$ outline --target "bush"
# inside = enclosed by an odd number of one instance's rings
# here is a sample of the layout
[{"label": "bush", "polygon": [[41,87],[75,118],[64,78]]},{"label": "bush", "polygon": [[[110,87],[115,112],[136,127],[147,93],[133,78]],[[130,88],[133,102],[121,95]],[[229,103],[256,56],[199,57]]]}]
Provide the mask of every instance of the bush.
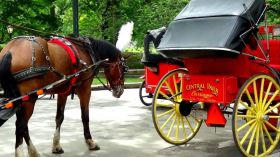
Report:
[{"label": "bush", "polygon": [[143,69],[144,67],[145,66],[141,63],[142,53],[137,53],[125,52],[125,54],[124,52],[125,56],[131,56],[126,60],[128,61],[126,61],[129,68],[130,69]]},{"label": "bush", "polygon": [[4,44],[0,44],[0,51],[7,45]]}]

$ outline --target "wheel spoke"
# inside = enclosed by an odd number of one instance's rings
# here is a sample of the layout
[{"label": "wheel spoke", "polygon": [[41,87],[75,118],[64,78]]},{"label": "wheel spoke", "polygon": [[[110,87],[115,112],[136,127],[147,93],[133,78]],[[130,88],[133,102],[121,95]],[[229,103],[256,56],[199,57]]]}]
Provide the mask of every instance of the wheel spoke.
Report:
[{"label": "wheel spoke", "polygon": [[254,123],[247,132],[240,142],[242,144],[243,146],[243,144],[247,138],[248,136],[255,127],[256,125],[256,123]]},{"label": "wheel spoke", "polygon": [[257,120],[253,119],[243,125],[237,129],[237,132],[239,132],[247,126],[251,124]]},{"label": "wheel spoke", "polygon": [[256,116],[254,115],[237,115],[238,118],[256,118]]},{"label": "wheel spoke", "polygon": [[257,125],[256,131],[256,135],[255,148],[255,156],[257,156],[259,148],[259,137],[260,127],[258,123]]},{"label": "wheel spoke", "polygon": [[255,110],[254,110],[246,104],[244,103],[246,102],[240,101],[240,104],[246,108],[247,109],[251,111],[251,112],[256,114]]},{"label": "wheel spoke", "polygon": [[277,95],[278,95],[279,91],[278,89],[269,100],[266,104],[264,108],[264,112],[265,111],[274,99]]},{"label": "wheel spoke", "polygon": [[252,129],[252,134],[250,139],[249,144],[247,148],[247,151],[245,152],[249,153],[251,149],[253,143],[253,139],[254,140],[257,129],[257,124],[258,126],[257,122],[256,124],[253,130]]},{"label": "wheel spoke", "polygon": [[[273,110],[279,107],[280,107],[280,103],[276,103],[278,104],[272,107],[266,111],[265,112],[264,114],[267,114]],[[266,109],[267,109],[267,108],[266,107]]]},{"label": "wheel spoke", "polygon": [[[265,105],[269,94],[271,89],[272,83],[273,82],[270,82],[267,89],[265,96],[262,102],[263,104],[264,105]],[[263,109],[264,109],[264,108],[263,107]]]},{"label": "wheel spoke", "polygon": [[173,82],[175,89],[175,93],[178,93],[178,89],[176,79],[174,74],[173,76]]},{"label": "wheel spoke", "polygon": [[256,105],[255,103],[256,107],[256,110],[258,110],[259,103],[258,102],[259,99],[258,96],[256,84],[256,81],[253,82],[254,95],[255,101]]},{"label": "wheel spoke", "polygon": [[274,130],[274,131],[279,132],[280,132],[280,130],[278,129],[270,123],[268,121],[264,121],[265,123],[266,124]]},{"label": "wheel spoke", "polygon": [[168,100],[171,100],[169,101],[173,102],[171,99],[171,97],[169,97],[164,93],[162,91],[158,92],[165,98]]},{"label": "wheel spoke", "polygon": [[266,149],[266,143],[264,137],[263,131],[263,127],[261,124],[260,127],[261,137],[263,150],[265,153]]},{"label": "wheel spoke", "polygon": [[186,116],[185,118],[187,123],[193,134],[195,132],[192,126]]},{"label": "wheel spoke", "polygon": [[171,88],[169,83],[167,81],[169,80],[166,80],[165,83],[169,90],[171,95],[173,96],[174,94],[173,90]]},{"label": "wheel spoke", "polygon": [[177,115],[175,113],[175,118],[174,118],[172,123],[170,127],[168,132],[167,137],[170,138],[170,135],[174,127],[174,125],[177,120]]},{"label": "wheel spoke", "polygon": [[171,109],[165,112],[160,114],[161,115],[157,115],[157,118],[160,118],[171,113],[172,111],[173,113],[175,109],[173,109],[175,108]]},{"label": "wheel spoke", "polygon": [[160,129],[163,130],[163,129],[175,115],[175,110],[171,116],[170,114],[170,116],[161,127]]},{"label": "wheel spoke", "polygon": [[261,83],[260,92],[259,96],[260,94],[259,101],[259,110],[263,109],[262,108],[262,103],[264,88],[264,78],[262,78]]},{"label": "wheel spoke", "polygon": [[160,103],[156,102],[156,105],[159,107],[165,107],[174,108],[174,104],[172,102],[171,104],[165,103],[167,104],[163,103]]},{"label": "wheel spoke", "polygon": [[200,120],[197,119],[191,115],[188,116],[190,117],[196,121],[198,123],[200,123]]},{"label": "wheel spoke", "polygon": [[181,76],[180,79],[181,79],[180,82],[180,87],[179,92],[181,93],[183,90],[183,76]]},{"label": "wheel spoke", "polygon": [[184,117],[181,116],[182,125],[183,133],[185,140],[187,138],[186,131],[184,123]]},{"label": "wheel spoke", "polygon": [[279,119],[280,117],[280,116],[268,116],[270,120],[271,119]]},{"label": "wheel spoke", "polygon": [[265,129],[265,132],[271,144],[273,144],[273,140],[268,131],[264,123],[262,124],[264,131]]},{"label": "wheel spoke", "polygon": [[254,108],[256,110],[254,106],[255,103],[254,102],[248,90],[246,88],[246,94],[252,106],[252,108]]},{"label": "wheel spoke", "polygon": [[179,129],[181,118],[179,116],[177,122],[176,135],[176,139],[178,142],[179,134]]}]

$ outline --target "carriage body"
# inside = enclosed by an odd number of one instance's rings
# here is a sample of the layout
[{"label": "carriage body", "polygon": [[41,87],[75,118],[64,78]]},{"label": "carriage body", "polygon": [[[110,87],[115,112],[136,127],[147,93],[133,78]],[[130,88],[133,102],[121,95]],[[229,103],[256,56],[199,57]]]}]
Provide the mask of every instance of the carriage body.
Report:
[{"label": "carriage body", "polygon": [[[166,74],[171,71],[175,69],[181,68],[181,66],[169,63],[159,63],[156,72],[151,69],[151,68],[146,66],[144,67],[145,71],[145,79],[144,77],[146,84],[145,89],[146,93],[148,93],[153,94],[155,91],[157,85],[161,78]],[[168,90],[163,90],[163,92],[167,94]],[[174,87],[171,88],[174,89]]]},{"label": "carriage body", "polygon": [[[252,76],[261,73],[271,75],[271,73],[267,67],[271,67],[280,72],[280,40],[269,40],[269,49],[270,62],[261,64],[255,60],[251,60],[248,56],[242,55],[232,58],[184,58],[185,67],[189,70],[189,74],[184,77],[183,81],[183,85],[186,89],[183,93],[183,97],[188,100],[195,101],[200,101],[208,103],[217,103],[227,105],[231,103],[235,100],[237,94],[242,85]],[[261,56],[262,54],[261,49],[251,50],[248,48],[244,48],[243,52],[247,52],[256,56]],[[197,84],[203,86],[204,90],[200,92],[199,97],[196,92],[196,88],[191,86]],[[266,50],[267,48],[267,40],[260,41]]]},{"label": "carriage body", "polygon": [[[234,141],[243,155],[248,156],[265,156],[273,151],[280,139],[280,85],[279,87],[280,79],[280,50],[279,25],[257,27],[258,23],[262,20],[267,8],[264,1],[260,0],[239,1],[221,0],[214,0],[210,2],[203,0],[192,0],[170,24],[157,50],[165,57],[182,59],[184,63],[184,68],[174,70],[166,74],[160,81],[157,86],[153,100],[153,121],[160,136],[167,142],[177,145],[184,144],[193,138],[198,131],[203,121],[210,127],[224,127],[227,121],[223,114],[228,113],[233,115],[232,121]],[[170,95],[160,92],[164,89],[168,89]],[[270,140],[270,145],[265,142]],[[176,85],[175,89],[171,87]]]}]

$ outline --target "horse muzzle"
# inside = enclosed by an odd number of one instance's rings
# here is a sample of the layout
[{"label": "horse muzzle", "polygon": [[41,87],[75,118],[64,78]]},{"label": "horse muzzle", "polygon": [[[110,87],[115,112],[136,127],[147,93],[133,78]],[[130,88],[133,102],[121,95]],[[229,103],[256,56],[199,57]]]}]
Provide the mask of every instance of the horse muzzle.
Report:
[{"label": "horse muzzle", "polygon": [[124,85],[121,85],[117,86],[117,87],[113,89],[112,94],[114,97],[119,98],[121,98],[119,97],[123,94],[124,90]]}]

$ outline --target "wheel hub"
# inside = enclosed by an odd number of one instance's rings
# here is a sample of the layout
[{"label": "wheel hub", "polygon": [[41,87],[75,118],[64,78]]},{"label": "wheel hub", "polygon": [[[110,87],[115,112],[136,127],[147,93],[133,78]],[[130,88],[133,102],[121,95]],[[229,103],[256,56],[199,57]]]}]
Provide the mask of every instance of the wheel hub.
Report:
[{"label": "wheel hub", "polygon": [[256,120],[261,122],[266,119],[266,117],[262,112],[258,112],[256,115]]},{"label": "wheel hub", "polygon": [[191,112],[191,110],[193,106],[195,103],[192,103],[184,100],[182,101],[181,102],[176,104],[176,112],[182,115],[183,116],[188,116]]}]

